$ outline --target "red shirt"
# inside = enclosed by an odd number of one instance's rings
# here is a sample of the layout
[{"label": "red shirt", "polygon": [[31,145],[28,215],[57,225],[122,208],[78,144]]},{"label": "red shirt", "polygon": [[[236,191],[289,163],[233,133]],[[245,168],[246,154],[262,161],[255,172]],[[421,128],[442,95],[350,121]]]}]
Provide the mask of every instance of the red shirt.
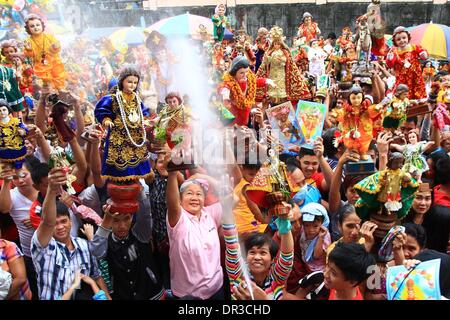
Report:
[{"label": "red shirt", "polygon": [[[364,300],[360,291],[358,287],[356,287],[356,295],[350,300]],[[330,292],[329,300],[335,300],[336,291],[335,289],[331,289]]]},{"label": "red shirt", "polygon": [[306,182],[310,185],[317,188],[320,192],[321,194],[325,194],[326,193],[322,188],[322,183],[324,179],[324,177],[323,173],[319,172],[315,172],[310,178],[306,179]]},{"label": "red shirt", "polygon": [[434,188],[434,200],[433,204],[436,205],[438,205],[450,207],[450,196],[440,191],[441,187],[441,185],[439,185]]}]

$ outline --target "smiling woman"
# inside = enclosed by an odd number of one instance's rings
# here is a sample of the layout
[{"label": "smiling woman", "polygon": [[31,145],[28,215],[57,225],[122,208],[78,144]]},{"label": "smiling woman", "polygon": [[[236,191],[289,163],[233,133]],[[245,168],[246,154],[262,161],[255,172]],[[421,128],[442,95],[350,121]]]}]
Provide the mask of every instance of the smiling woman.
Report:
[{"label": "smiling woman", "polygon": [[170,272],[171,288],[175,297],[181,298],[185,297],[218,300],[224,300],[223,281],[223,273],[220,260],[220,244],[219,237],[220,221],[222,213],[222,205],[218,203],[205,207],[205,196],[209,188],[209,184],[215,182],[210,178],[204,175],[205,179],[192,179],[185,182],[178,189],[177,171],[171,171],[168,176],[167,191],[167,227],[170,244],[169,256],[170,260]]}]

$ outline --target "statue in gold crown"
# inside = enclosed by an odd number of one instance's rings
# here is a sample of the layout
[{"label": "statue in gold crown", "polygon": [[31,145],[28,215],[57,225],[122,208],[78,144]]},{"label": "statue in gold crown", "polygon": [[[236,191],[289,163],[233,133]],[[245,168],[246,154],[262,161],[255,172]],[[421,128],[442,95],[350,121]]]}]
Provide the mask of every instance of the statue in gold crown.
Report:
[{"label": "statue in gold crown", "polygon": [[[257,73],[257,77],[272,79],[276,85],[275,87],[265,87],[261,89],[273,104],[277,104],[290,100],[295,106],[297,101],[301,99],[305,100],[311,97],[307,84],[294,61],[288,47],[284,42],[283,29],[276,26],[271,29],[269,33],[271,40],[270,46],[264,56],[263,61]],[[264,95],[259,92],[258,95]]]}]

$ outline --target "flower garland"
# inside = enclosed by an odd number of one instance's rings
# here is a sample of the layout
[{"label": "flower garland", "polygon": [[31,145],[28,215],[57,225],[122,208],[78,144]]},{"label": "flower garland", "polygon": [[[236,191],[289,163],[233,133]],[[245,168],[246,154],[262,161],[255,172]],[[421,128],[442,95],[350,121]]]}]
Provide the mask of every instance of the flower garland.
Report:
[{"label": "flower garland", "polygon": [[247,91],[245,96],[238,82],[228,72],[224,74],[223,78],[225,85],[229,87],[231,92],[231,96],[235,99],[235,104],[238,109],[246,109],[250,108],[254,105],[256,96],[256,77],[253,72],[249,71],[247,74],[248,81],[247,86]]},{"label": "flower garland", "polygon": [[142,140],[143,138],[142,143],[138,144],[135,142],[131,135],[127,124],[126,117],[123,105],[123,100],[122,92],[118,89],[116,96],[118,103],[122,121],[128,137],[133,145],[137,147],[138,148],[143,147],[146,142],[146,131],[144,127],[144,119],[143,114],[141,108],[141,101],[138,94],[136,92],[135,94],[137,102],[137,107],[139,115],[139,117],[141,121],[141,125],[143,133]]}]

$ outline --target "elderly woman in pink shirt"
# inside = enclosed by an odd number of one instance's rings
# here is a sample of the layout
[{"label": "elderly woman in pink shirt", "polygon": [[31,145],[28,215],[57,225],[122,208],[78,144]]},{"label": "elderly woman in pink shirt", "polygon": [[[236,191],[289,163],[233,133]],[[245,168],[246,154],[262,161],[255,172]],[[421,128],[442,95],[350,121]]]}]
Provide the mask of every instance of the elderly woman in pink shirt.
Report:
[{"label": "elderly woman in pink shirt", "polygon": [[179,298],[188,297],[192,298],[221,300],[225,299],[223,287],[223,270],[221,266],[221,253],[219,237],[219,232],[221,224],[222,206],[218,203],[205,207],[204,204],[209,185],[205,179],[194,179],[185,181],[178,189],[177,171],[169,172],[167,188],[167,226],[170,245],[169,258],[170,258],[171,288],[174,296]]}]

